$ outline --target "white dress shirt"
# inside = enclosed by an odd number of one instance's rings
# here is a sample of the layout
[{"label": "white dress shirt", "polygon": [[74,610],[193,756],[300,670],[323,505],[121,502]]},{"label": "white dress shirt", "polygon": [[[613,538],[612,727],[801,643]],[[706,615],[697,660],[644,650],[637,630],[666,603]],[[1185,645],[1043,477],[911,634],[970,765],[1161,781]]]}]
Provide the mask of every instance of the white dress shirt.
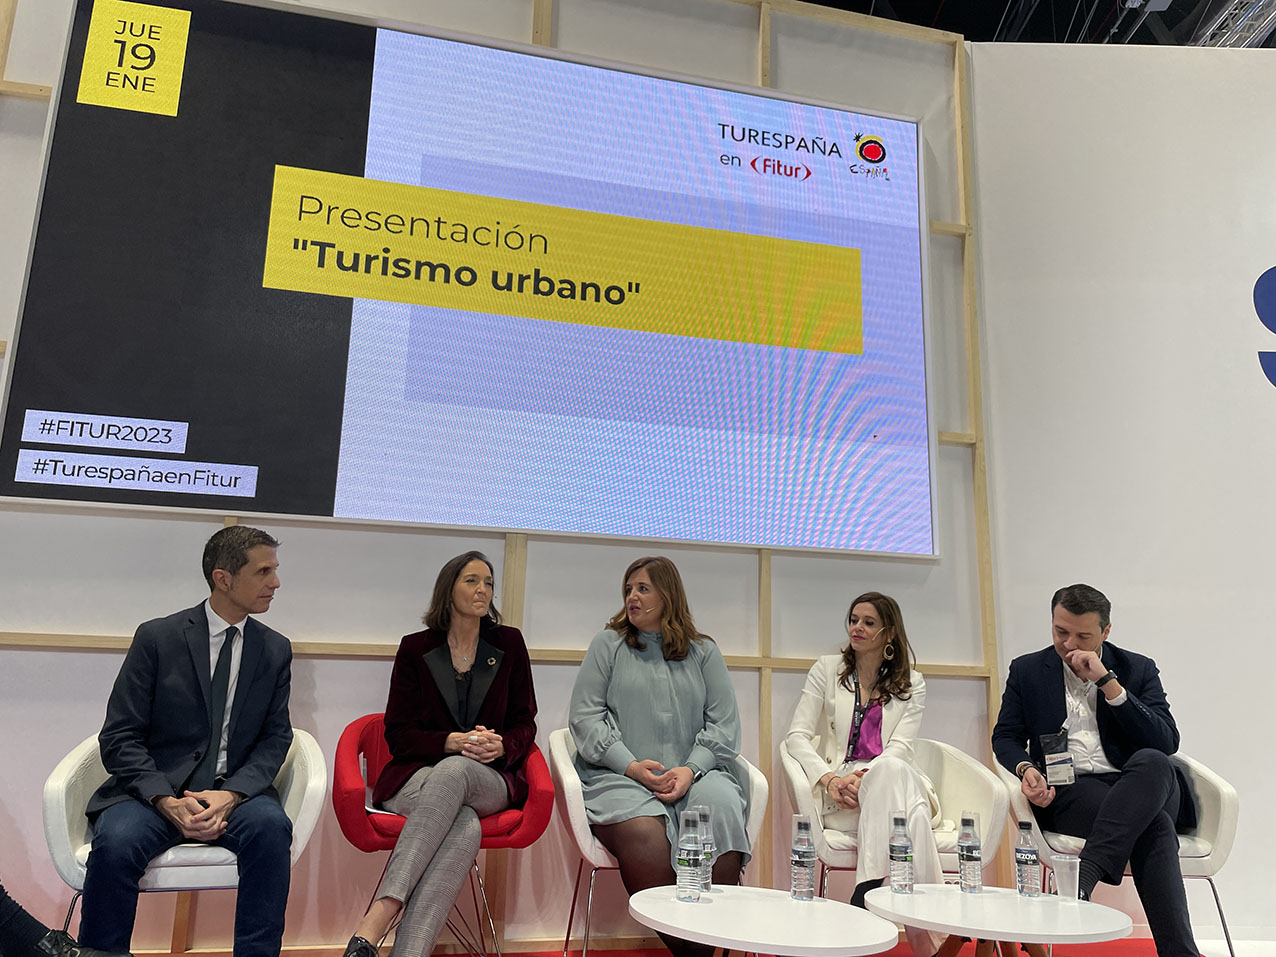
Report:
[{"label": "white dress shirt", "polygon": [[218,659],[228,630],[233,625],[238,630],[231,647],[231,661],[226,703],[220,737],[215,775],[218,779],[226,776],[228,767],[227,754],[228,741],[232,710],[242,658],[243,646],[243,630],[247,615],[237,623],[227,623],[212,610],[210,602],[206,600],[204,605],[209,627],[210,675],[215,672]]},{"label": "white dress shirt", "polygon": [[[1096,705],[1100,691],[1094,683],[1078,677],[1065,662],[1063,669],[1067,715],[1063,727],[1068,731],[1068,749],[1073,758],[1075,774],[1079,775],[1113,772],[1118,771],[1108,759],[1103,749],[1097,723]],[[1120,695],[1108,702],[1109,706],[1116,707],[1124,704],[1128,696],[1123,689]],[[1103,650],[1100,645],[1100,659]]]}]

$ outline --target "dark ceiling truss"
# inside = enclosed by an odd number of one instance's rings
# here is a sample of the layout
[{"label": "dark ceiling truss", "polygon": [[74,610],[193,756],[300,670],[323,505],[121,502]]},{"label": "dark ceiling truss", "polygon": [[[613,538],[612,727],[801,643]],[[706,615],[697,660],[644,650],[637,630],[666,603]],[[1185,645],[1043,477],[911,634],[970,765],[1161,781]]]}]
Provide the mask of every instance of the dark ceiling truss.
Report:
[{"label": "dark ceiling truss", "polygon": [[1276,0],[817,0],[825,5],[958,33],[972,41],[1148,44],[1245,47],[1276,46]]}]

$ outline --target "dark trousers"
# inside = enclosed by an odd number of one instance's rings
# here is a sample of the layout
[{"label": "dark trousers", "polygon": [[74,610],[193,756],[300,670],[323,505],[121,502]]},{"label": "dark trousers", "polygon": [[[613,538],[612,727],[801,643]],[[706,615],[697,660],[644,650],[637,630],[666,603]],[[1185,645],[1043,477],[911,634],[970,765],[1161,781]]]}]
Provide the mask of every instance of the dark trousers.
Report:
[{"label": "dark trousers", "polygon": [[38,921],[8,895],[0,884],[0,953],[6,957],[25,957],[36,953],[35,947],[50,929]]},{"label": "dark trousers", "polygon": [[[151,858],[184,841],[177,829],[156,810],[138,801],[130,800],[103,809],[94,822],[94,840],[87,864],[79,938],[81,945],[111,952],[128,952],[136,913],[139,882]],[[234,957],[279,957],[290,876],[291,823],[277,800],[261,794],[240,804],[229,817],[225,834],[213,843],[237,854],[239,881],[234,937]]]},{"label": "dark trousers", "polygon": [[1086,839],[1081,858],[1100,868],[1103,882],[1116,885],[1122,881],[1127,860],[1160,957],[1199,957],[1193,937],[1179,861],[1175,821],[1181,797],[1175,772],[1167,756],[1150,748],[1137,751],[1118,773],[1080,775],[1072,785],[1058,787],[1055,800],[1046,808],[1032,808],[1042,828]]}]

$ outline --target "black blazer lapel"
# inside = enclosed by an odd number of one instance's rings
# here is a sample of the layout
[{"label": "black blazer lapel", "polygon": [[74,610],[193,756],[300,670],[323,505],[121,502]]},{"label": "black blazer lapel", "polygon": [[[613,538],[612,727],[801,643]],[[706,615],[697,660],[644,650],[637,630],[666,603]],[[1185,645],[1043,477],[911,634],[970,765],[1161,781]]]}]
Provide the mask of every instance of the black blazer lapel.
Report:
[{"label": "black blazer lapel", "polygon": [[203,700],[203,710],[206,717],[209,713],[211,704],[211,675],[209,627],[205,611],[202,606],[195,608],[184,629],[183,635],[197,676]]},{"label": "black blazer lapel", "polygon": [[459,704],[456,691],[455,671],[452,665],[450,650],[445,642],[422,657],[453,719],[456,728],[465,730],[459,714]]},{"label": "black blazer lapel", "polygon": [[238,720],[242,715],[262,658],[263,644],[260,632],[262,627],[249,617],[245,622],[243,629],[241,659],[235,694],[231,707],[231,720],[228,737],[228,741],[233,740]]},{"label": "black blazer lapel", "polygon": [[[471,690],[472,699],[471,703],[472,709],[476,714],[480,712],[486,696],[491,687],[504,655],[503,651],[486,641],[480,636],[476,648]],[[499,733],[501,729],[494,729]]]},{"label": "black blazer lapel", "polygon": [[1047,724],[1052,726],[1051,731],[1059,731],[1067,717],[1067,710],[1063,669],[1064,663],[1052,647],[1044,658],[1042,682],[1043,705]]}]

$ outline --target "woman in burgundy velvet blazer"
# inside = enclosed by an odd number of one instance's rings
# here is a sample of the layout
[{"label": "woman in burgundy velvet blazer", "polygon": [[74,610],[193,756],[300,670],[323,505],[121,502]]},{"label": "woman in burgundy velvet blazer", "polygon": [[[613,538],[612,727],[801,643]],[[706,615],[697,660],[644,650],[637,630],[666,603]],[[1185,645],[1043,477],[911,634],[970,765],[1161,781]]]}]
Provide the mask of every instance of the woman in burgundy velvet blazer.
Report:
[{"label": "woman in burgundy velvet blazer", "polygon": [[440,572],[426,619],[427,630],[403,637],[395,659],[385,717],[385,735],[392,757],[372,789],[376,805],[407,817],[373,903],[346,948],[346,957],[376,957],[377,946],[401,911],[393,952],[398,957],[429,956],[480,847],[480,818],[523,803],[528,793],[524,764],[534,742],[536,706],[527,651],[519,629],[503,626],[492,600],[494,584],[491,562],[479,552],[468,552],[449,561]]},{"label": "woman in burgundy velvet blazer", "polygon": [[[427,630],[403,637],[397,653],[385,713],[385,734],[392,756],[374,786],[373,799],[378,805],[397,793],[418,768],[439,763],[446,756],[445,745],[449,732],[461,731],[455,712],[457,698],[446,632]],[[528,793],[524,763],[534,743],[536,707],[528,655],[520,630],[498,624],[487,618],[480,625],[478,651],[473,668],[471,695],[482,701],[473,724],[499,730],[504,740],[504,756],[489,764],[505,778],[511,806],[521,806]]]}]

